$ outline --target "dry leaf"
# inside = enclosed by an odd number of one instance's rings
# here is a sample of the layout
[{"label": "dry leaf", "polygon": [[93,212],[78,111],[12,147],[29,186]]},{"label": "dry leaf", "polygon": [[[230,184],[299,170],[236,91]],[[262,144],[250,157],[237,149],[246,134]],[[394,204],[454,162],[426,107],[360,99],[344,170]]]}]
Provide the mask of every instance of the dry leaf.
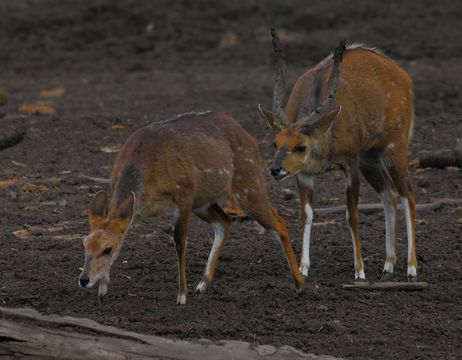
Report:
[{"label": "dry leaf", "polygon": [[62,88],[58,88],[47,90],[43,90],[39,93],[39,97],[60,97],[64,95],[65,93],[65,89],[61,87]]},{"label": "dry leaf", "polygon": [[448,166],[447,165],[446,170],[451,171],[459,171],[460,169],[459,167],[453,166]]},{"label": "dry leaf", "polygon": [[154,33],[156,29],[156,27],[154,23],[153,22],[149,22],[151,23],[148,23],[145,29],[146,32],[149,33]]},{"label": "dry leaf", "polygon": [[39,209],[38,206],[32,205],[27,205],[29,206],[25,206],[24,210],[29,212],[36,213],[40,210]]},{"label": "dry leaf", "polygon": [[11,186],[16,184],[20,181],[19,180],[18,178],[14,178],[12,179],[0,180],[0,188]]},{"label": "dry leaf", "polygon": [[45,185],[41,184],[37,185],[32,183],[30,183],[23,186],[20,191],[22,193],[38,193],[47,191],[48,189]]},{"label": "dry leaf", "polygon": [[231,47],[236,45],[239,41],[238,35],[234,32],[230,31],[227,31],[221,38],[219,44],[219,48],[226,48]]},{"label": "dry leaf", "polygon": [[416,173],[419,173],[428,172],[432,170],[432,168],[428,167],[426,168],[420,168],[416,170]]},{"label": "dry leaf", "polygon": [[115,131],[125,129],[126,127],[125,125],[117,124],[114,125],[112,125],[111,128],[114,132]]},{"label": "dry leaf", "polygon": [[20,230],[14,231],[13,234],[14,235],[18,238],[21,239],[25,239],[31,236],[32,235],[30,230],[26,229],[22,229]]},{"label": "dry leaf", "polygon": [[336,221],[334,220],[325,220],[327,221],[320,222],[316,222],[312,223],[312,226],[320,226],[335,225],[336,223]]},{"label": "dry leaf", "polygon": [[56,113],[54,108],[51,106],[47,104],[43,103],[33,103],[31,104],[25,104],[19,107],[19,112],[36,115],[53,115]]}]

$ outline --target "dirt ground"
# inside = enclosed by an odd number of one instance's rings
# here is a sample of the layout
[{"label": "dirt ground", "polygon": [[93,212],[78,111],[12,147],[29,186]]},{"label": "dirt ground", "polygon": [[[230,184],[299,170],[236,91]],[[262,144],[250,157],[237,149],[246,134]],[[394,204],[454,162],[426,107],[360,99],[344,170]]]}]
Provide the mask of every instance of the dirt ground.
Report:
[{"label": "dirt ground", "polygon": [[[420,292],[372,292],[343,290],[341,285],[353,281],[353,260],[351,242],[343,214],[316,217],[314,229],[312,251],[311,288],[297,296],[281,248],[269,235],[259,235],[251,222],[236,223],[220,260],[214,282],[202,298],[192,297],[193,288],[199,280],[212,242],[210,226],[194,218],[188,249],[189,296],[187,306],[176,307],[177,271],[170,216],[166,215],[131,229],[113,270],[107,306],[97,306],[97,289],[83,290],[76,284],[83,261],[82,237],[88,232],[86,212],[93,193],[108,186],[83,178],[79,175],[108,178],[117,148],[137,128],[181,112],[225,109],[239,118],[245,128],[258,139],[265,161],[272,159],[272,135],[257,113],[257,103],[270,104],[274,71],[268,32],[270,25],[278,27],[287,55],[289,84],[293,83],[303,69],[324,58],[342,37],[381,48],[409,72],[415,81],[417,118],[410,152],[413,159],[420,151],[454,146],[462,133],[461,111],[462,57],[462,8],[457,1],[284,1],[186,1],[116,1],[0,0],[0,84],[9,94],[9,102],[1,108],[0,132],[23,126],[27,134],[21,143],[0,152],[0,300],[4,306],[34,308],[42,312],[91,318],[105,324],[141,332],[177,338],[242,339],[249,342],[291,345],[303,351],[359,359],[458,359],[462,357],[462,208],[451,207],[418,212],[417,244],[420,280],[430,282],[430,289]],[[462,198],[462,172],[458,170],[434,170],[421,172],[412,167],[418,203],[427,203],[436,198]],[[360,217],[367,278],[380,279],[384,254],[384,215],[379,213]],[[295,190],[293,181],[278,183],[268,177],[268,186],[273,203],[287,221],[297,255],[300,250],[300,229],[298,196],[284,201],[281,188]],[[320,176],[316,183],[315,208],[344,204],[344,179],[339,171]],[[399,260],[395,278],[405,281],[406,247],[404,222],[400,216],[398,235]],[[19,113],[19,105],[45,100],[57,112],[49,117]],[[378,202],[375,193],[363,182],[361,190],[361,203]],[[59,97],[39,97],[41,90],[64,88]]]}]

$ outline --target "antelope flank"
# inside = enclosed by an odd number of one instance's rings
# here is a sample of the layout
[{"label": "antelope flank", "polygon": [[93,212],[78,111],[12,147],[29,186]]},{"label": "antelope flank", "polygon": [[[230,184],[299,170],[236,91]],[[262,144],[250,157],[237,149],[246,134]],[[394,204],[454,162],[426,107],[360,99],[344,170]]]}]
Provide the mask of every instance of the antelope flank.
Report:
[{"label": "antelope flank", "polygon": [[201,282],[196,286],[196,292],[203,293],[212,280],[219,257],[229,233],[231,220],[218,203],[224,198],[232,198],[247,214],[272,233],[281,242],[298,291],[302,289],[303,279],[300,273],[285,223],[269,203],[259,151],[255,141],[234,118],[224,112],[207,112],[182,114],[166,121],[156,123],[138,130],[126,142],[119,153],[113,167],[111,179],[112,197],[110,201],[105,191],[98,192],[91,203],[89,211],[90,234],[84,239],[85,265],[78,281],[81,287],[90,287],[99,281],[99,297],[102,301],[107,292],[110,279],[110,270],[120,251],[124,237],[136,213],[142,219],[158,215],[170,209],[175,209],[174,241],[178,259],[179,285],[177,304],[186,304],[187,286],[185,257],[191,214],[193,213],[213,227],[215,233],[214,240]]}]

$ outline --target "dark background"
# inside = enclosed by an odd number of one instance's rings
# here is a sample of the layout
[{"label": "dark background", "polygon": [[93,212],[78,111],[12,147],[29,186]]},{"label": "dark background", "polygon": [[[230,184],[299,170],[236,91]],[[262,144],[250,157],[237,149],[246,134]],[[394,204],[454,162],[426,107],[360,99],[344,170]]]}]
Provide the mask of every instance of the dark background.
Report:
[{"label": "dark background", "polygon": [[[0,86],[8,92],[9,102],[1,108],[0,133],[24,126],[27,132],[23,142],[0,153],[0,303],[5,306],[28,306],[43,312],[93,318],[98,321],[136,331],[182,338],[240,339],[251,342],[292,345],[304,351],[354,358],[460,358],[462,354],[461,246],[462,210],[452,207],[418,212],[417,243],[420,279],[431,284],[430,289],[420,292],[361,292],[342,290],[341,284],[352,282],[354,273],[351,240],[343,215],[316,217],[312,241],[312,265],[309,288],[300,296],[296,296],[281,248],[269,235],[258,235],[250,221],[236,224],[220,261],[214,282],[204,297],[196,300],[191,294],[201,275],[211,244],[211,228],[194,219],[188,249],[188,267],[191,290],[186,307],[176,307],[176,256],[171,239],[171,218],[167,215],[132,228],[112,272],[108,304],[101,308],[96,303],[96,288],[86,292],[76,286],[83,260],[81,237],[87,233],[86,210],[95,191],[108,186],[79,178],[79,174],[108,178],[115,153],[104,152],[119,147],[132,131],[144,125],[185,111],[224,110],[232,112],[259,142],[265,162],[272,158],[272,134],[265,126],[257,111],[257,103],[270,104],[274,70],[268,27],[277,27],[287,55],[289,85],[308,67],[324,58],[341,38],[378,47],[408,71],[415,81],[416,117],[414,137],[410,145],[411,160],[421,151],[454,146],[462,133],[461,117],[462,45],[462,6],[460,1],[199,1],[115,1],[1,0],[0,5]],[[462,175],[460,170],[417,171],[411,168],[419,204],[446,197],[462,198]],[[367,278],[379,280],[384,256],[384,219],[381,213],[361,216],[361,226]],[[300,248],[298,197],[283,201],[282,188],[294,189],[292,180],[279,185],[267,177],[272,202],[287,220],[297,254]],[[336,172],[320,176],[316,184],[315,207],[343,205],[343,174]],[[406,244],[404,222],[399,218],[397,280],[406,280]],[[57,111],[53,116],[39,116],[18,112],[19,105],[45,101]],[[375,194],[363,183],[361,198],[362,203],[378,202]],[[63,87],[65,94],[55,98],[42,98],[39,91]]]}]

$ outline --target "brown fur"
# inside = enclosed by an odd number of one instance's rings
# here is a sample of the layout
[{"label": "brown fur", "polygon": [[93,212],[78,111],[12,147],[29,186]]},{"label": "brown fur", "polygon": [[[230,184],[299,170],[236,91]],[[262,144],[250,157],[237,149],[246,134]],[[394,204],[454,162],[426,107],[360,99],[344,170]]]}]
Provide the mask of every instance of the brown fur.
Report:
[{"label": "brown fur", "polygon": [[[225,113],[210,113],[180,115],[170,120],[154,124],[138,130],[129,138],[122,148],[114,164],[111,179],[111,187],[114,194],[104,219],[90,217],[92,232],[87,239],[85,245],[87,255],[97,257],[103,248],[102,243],[111,244],[116,251],[112,257],[105,260],[113,262],[120,249],[123,237],[134,215],[133,208],[142,219],[158,215],[169,209],[177,209],[178,217],[175,226],[174,237],[179,263],[179,286],[178,303],[185,304],[187,289],[185,263],[185,254],[191,211],[205,221],[222,229],[224,237],[216,252],[211,256],[198,291],[203,291],[208,283],[212,280],[218,258],[228,235],[231,221],[218,204],[220,200],[231,197],[250,216],[267,229],[275,232],[281,240],[298,290],[303,283],[284,221],[270,205],[265,189],[265,183],[260,155],[255,141],[239,124],[234,118]],[[104,214],[103,200],[94,199],[90,208],[90,215],[94,204],[96,215]],[[136,202],[130,213],[130,199]]]},{"label": "brown fur", "polygon": [[[332,70],[332,55],[302,74],[294,85],[285,110],[289,124],[276,135],[275,144],[278,151],[284,148],[285,155],[282,159],[277,153],[272,167],[274,174],[280,169],[284,176],[309,176],[325,172],[336,166],[343,169],[348,180],[347,185],[348,220],[353,236],[353,241],[356,252],[356,272],[363,270],[359,236],[359,218],[357,210],[359,191],[359,172],[361,171],[373,188],[395,207],[397,194],[409,201],[413,237],[409,241],[412,245],[411,256],[408,260],[408,266],[417,268],[417,261],[415,255],[415,206],[412,186],[407,167],[408,159],[408,143],[411,135],[414,118],[413,95],[413,83],[408,74],[389,58],[376,51],[357,46],[347,48],[339,68],[340,76],[336,92],[335,102],[337,107],[326,115],[316,126],[301,123],[300,119],[314,111],[326,96],[328,79]],[[313,191],[298,181],[303,208],[312,201],[312,196],[307,196]],[[273,115],[266,110],[264,114],[270,124],[274,124]],[[301,153],[295,150],[305,145],[307,150]]]}]

